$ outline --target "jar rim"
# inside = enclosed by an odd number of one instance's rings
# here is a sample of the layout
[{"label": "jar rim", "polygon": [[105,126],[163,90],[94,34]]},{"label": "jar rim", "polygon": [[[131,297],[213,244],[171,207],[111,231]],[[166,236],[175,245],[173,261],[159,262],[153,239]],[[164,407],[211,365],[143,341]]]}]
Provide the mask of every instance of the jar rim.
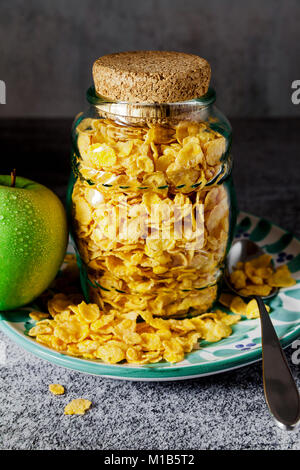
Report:
[{"label": "jar rim", "polygon": [[91,104],[101,106],[101,105],[110,104],[142,107],[147,108],[151,108],[155,106],[160,107],[169,107],[188,106],[192,106],[199,105],[205,107],[215,102],[216,98],[216,94],[214,88],[209,87],[207,93],[200,97],[185,101],[166,103],[140,103],[120,101],[116,101],[108,99],[102,96],[97,93],[94,86],[92,86],[87,89],[86,95],[87,101]]},{"label": "jar rim", "polygon": [[214,89],[210,87],[206,94],[201,97],[186,101],[170,103],[139,103],[116,101],[110,100],[97,94],[93,86],[87,90],[87,101],[96,108],[100,115],[111,119],[130,122],[133,126],[143,121],[155,123],[166,123],[172,120],[180,120],[189,118],[206,112],[211,104],[215,102],[216,96]]}]

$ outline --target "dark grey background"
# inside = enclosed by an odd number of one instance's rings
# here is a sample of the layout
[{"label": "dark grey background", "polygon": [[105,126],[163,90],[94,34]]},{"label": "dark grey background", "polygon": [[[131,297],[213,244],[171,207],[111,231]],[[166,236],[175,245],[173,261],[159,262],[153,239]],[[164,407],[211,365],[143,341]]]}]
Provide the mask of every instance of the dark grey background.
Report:
[{"label": "dark grey background", "polygon": [[116,51],[140,49],[160,49],[186,51],[201,55],[211,62],[213,74],[213,83],[217,89],[219,106],[229,117],[249,117],[300,116],[300,107],[291,103],[291,82],[300,78],[300,2],[296,0],[252,0],[248,2],[237,0],[28,0],[0,1],[0,79],[5,81],[7,86],[7,105],[0,105],[0,116],[6,117],[10,116],[37,117],[72,116],[85,107],[84,92],[91,82],[91,68],[93,61],[101,55]]}]

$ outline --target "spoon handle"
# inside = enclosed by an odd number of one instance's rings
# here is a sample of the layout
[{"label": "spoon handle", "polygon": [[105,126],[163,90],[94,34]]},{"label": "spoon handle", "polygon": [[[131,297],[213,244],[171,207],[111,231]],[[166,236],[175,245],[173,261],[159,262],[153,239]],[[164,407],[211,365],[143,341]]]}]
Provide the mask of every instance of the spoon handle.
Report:
[{"label": "spoon handle", "polygon": [[267,404],[277,423],[280,427],[286,430],[294,429],[300,418],[300,401],[299,392],[287,362],[285,355],[283,351],[269,315],[261,298],[257,296],[255,296],[260,311],[261,329],[262,344],[263,374],[264,391]]}]

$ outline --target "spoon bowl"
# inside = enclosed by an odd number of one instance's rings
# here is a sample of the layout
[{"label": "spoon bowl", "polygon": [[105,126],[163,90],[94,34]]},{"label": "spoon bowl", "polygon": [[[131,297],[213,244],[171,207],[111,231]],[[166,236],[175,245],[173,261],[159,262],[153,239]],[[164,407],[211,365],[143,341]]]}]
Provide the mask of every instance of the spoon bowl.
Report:
[{"label": "spoon bowl", "polygon": [[[239,240],[234,243],[233,244],[228,254],[226,259],[225,270],[225,280],[227,287],[237,295],[241,297],[246,298],[239,294],[231,283],[230,280],[230,276],[233,270],[235,265],[239,262],[244,262],[249,261],[258,257],[266,253],[255,243],[248,239],[242,239],[244,240]],[[269,295],[260,297],[264,300],[267,300],[272,298],[278,294],[279,289],[274,286]]]}]

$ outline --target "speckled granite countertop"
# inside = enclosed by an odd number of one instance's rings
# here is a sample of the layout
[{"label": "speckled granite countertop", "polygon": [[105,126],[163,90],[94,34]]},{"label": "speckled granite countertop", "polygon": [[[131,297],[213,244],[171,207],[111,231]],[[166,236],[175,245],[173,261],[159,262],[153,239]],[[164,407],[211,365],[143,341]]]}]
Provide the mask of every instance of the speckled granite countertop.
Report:
[{"label": "speckled granite countertop", "polygon": [[[58,367],[37,358],[21,349],[0,332],[0,341],[4,343],[6,351],[6,360],[4,364],[0,363],[0,449],[83,449],[128,450],[147,449],[151,450],[228,449],[300,449],[300,432],[286,433],[277,428],[270,417],[265,404],[262,386],[260,363],[227,373],[184,382],[145,383],[118,381],[85,375]],[[271,219],[276,223],[300,236],[300,199],[299,195],[300,169],[299,149],[300,145],[299,120],[233,120],[235,134],[234,147],[235,164],[234,175],[240,208]],[[70,122],[66,120],[54,121],[11,121],[0,121],[0,136],[2,149],[7,155],[8,166],[5,172],[16,166],[21,174],[28,176],[50,186],[63,198],[67,179],[68,137]],[[68,400],[79,397],[89,398],[94,405],[85,416],[64,416],[63,409]],[[48,383],[62,383],[66,388],[66,395],[58,397],[48,393]],[[300,387],[299,366],[290,365]],[[42,152],[44,157],[42,170],[37,163]],[[13,151],[10,145],[12,134],[17,141]],[[34,127],[34,137],[30,142],[29,133]],[[292,351],[289,347],[286,352],[289,359]],[[49,161],[49,166],[45,167],[45,161]]]}]

